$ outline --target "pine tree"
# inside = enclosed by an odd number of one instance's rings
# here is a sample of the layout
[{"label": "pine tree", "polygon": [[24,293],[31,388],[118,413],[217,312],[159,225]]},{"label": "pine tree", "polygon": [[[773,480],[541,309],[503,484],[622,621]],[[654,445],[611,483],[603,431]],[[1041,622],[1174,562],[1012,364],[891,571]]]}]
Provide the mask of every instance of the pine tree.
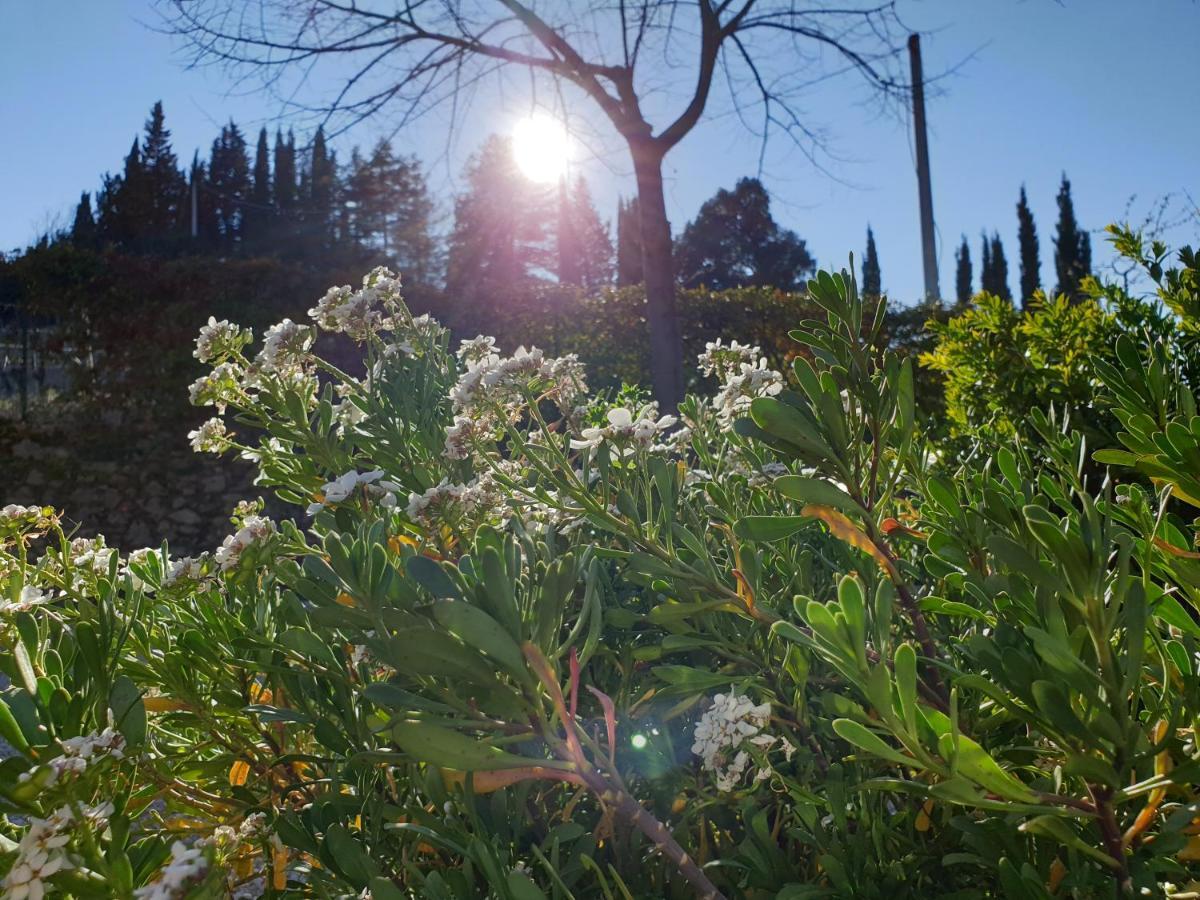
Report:
[{"label": "pine tree", "polygon": [[986,275],[988,281],[983,286],[983,290],[1000,298],[1011,301],[1011,294],[1008,284],[1008,272],[1006,258],[998,232],[994,232],[991,239],[989,256],[990,270]]},{"label": "pine tree", "polygon": [[1032,212],[1028,204],[1025,189],[1022,185],[1017,206],[1019,251],[1020,255],[1020,297],[1022,309],[1026,308],[1034,295],[1040,289],[1040,263],[1037,233]]},{"label": "pine tree", "polygon": [[956,253],[956,299],[959,306],[965,306],[970,303],[973,293],[973,274],[968,241],[965,235],[963,235],[961,244]]},{"label": "pine tree", "polygon": [[643,260],[638,201],[636,197],[627,202],[622,198],[619,202],[617,220],[617,286],[622,287],[641,284],[643,280]]},{"label": "pine tree", "polygon": [[1066,296],[1073,302],[1079,302],[1084,296],[1080,287],[1083,279],[1091,273],[1091,255],[1090,236],[1079,228],[1074,212],[1069,181],[1064,172],[1057,198],[1059,213],[1055,243],[1055,265],[1058,282],[1056,292]]},{"label": "pine tree", "polygon": [[141,234],[140,224],[146,218],[146,181],[139,140],[135,137],[130,152],[126,157],[121,175],[109,180],[106,185],[110,239],[121,247],[132,248]]},{"label": "pine tree", "polygon": [[862,295],[869,297],[882,297],[881,282],[881,272],[874,238],[872,229],[868,225],[867,234],[867,243],[862,265]]},{"label": "pine tree", "polygon": [[83,192],[77,206],[70,234],[70,241],[78,247],[90,248],[96,246],[97,228],[91,205],[91,198],[89,192]]}]

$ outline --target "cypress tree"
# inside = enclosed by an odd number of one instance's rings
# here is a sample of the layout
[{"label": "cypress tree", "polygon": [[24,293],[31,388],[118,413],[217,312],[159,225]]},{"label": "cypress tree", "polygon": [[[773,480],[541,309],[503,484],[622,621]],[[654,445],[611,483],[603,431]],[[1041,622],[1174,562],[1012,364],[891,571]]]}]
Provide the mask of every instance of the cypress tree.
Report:
[{"label": "cypress tree", "polygon": [[289,130],[288,139],[285,143],[281,132],[277,130],[274,147],[274,166],[272,196],[277,210],[282,213],[290,213],[295,204],[296,196],[296,171],[294,134]]},{"label": "cypress tree", "polygon": [[985,232],[981,232],[981,265],[980,270],[981,274],[980,289],[983,292],[988,292],[992,279],[992,273],[991,250],[989,239]]},{"label": "cypress tree", "polygon": [[998,232],[994,232],[990,246],[990,276],[989,283],[984,285],[984,290],[1003,299],[1011,301],[1012,297],[1008,284],[1008,274],[1006,258]]},{"label": "cypress tree", "polygon": [[1033,296],[1040,289],[1040,267],[1039,250],[1036,227],[1031,209],[1028,204],[1025,189],[1022,185],[1017,206],[1019,251],[1020,257],[1020,297],[1022,309],[1026,308]]},{"label": "cypress tree", "polygon": [[622,199],[619,203],[617,221],[617,283],[619,287],[641,284],[644,279],[640,219],[637,196],[627,202]]},{"label": "cypress tree", "polygon": [[314,137],[310,160],[307,201],[304,212],[304,230],[310,246],[318,252],[329,249],[333,242],[334,203],[338,188],[335,156],[328,150],[322,126],[318,128]]},{"label": "cypress tree", "polygon": [[576,232],[575,218],[572,213],[566,175],[560,177],[558,187],[557,219],[555,239],[557,255],[557,265],[556,274],[560,284],[580,286],[582,282],[580,259],[581,251],[579,237]]},{"label": "cypress tree", "polygon": [[970,301],[973,295],[973,274],[968,241],[965,235],[963,235],[961,244],[956,253],[956,301],[961,306],[966,306]]},{"label": "cypress tree", "polygon": [[96,244],[97,229],[91,206],[91,198],[89,192],[83,192],[77,206],[70,234],[70,241],[77,246],[88,248],[92,247]]},{"label": "cypress tree", "polygon": [[868,225],[867,234],[867,244],[862,266],[862,292],[865,297],[882,297],[881,284],[881,272],[872,229]]},{"label": "cypress tree", "polygon": [[614,250],[607,225],[601,220],[595,208],[586,180],[580,175],[569,187],[564,178],[559,188],[559,226],[556,235],[559,262],[557,272],[560,282],[578,285],[590,292],[612,283]]},{"label": "cypress tree", "polygon": [[260,252],[268,246],[270,238],[269,234],[272,216],[271,197],[271,178],[268,141],[266,129],[261,127],[257,142],[248,202],[245,206],[245,225],[243,240],[253,248],[256,252]]},{"label": "cypress tree", "polygon": [[1055,265],[1058,282],[1056,292],[1065,295],[1073,302],[1079,302],[1083,297],[1080,286],[1084,278],[1090,274],[1091,266],[1090,236],[1079,228],[1074,212],[1069,181],[1064,172],[1057,198],[1059,213],[1055,243]]}]

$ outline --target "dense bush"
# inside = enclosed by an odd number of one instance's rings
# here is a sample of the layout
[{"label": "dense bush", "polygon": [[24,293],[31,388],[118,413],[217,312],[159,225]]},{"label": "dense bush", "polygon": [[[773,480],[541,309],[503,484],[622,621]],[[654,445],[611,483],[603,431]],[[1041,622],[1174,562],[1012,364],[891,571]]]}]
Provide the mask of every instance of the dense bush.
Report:
[{"label": "dense bush", "polygon": [[922,355],[922,363],[944,377],[947,424],[951,433],[970,436],[985,431],[1006,437],[1029,430],[1030,416],[1054,407],[1067,426],[1084,431],[1093,447],[1113,443],[1118,425],[1109,393],[1096,390],[1103,369],[1121,364],[1116,355],[1118,337],[1125,334],[1136,343],[1162,344],[1164,352],[1179,363],[1181,376],[1189,387],[1195,387],[1200,365],[1195,336],[1200,325],[1200,270],[1190,250],[1184,250],[1179,270],[1164,270],[1167,252],[1163,245],[1144,246],[1141,237],[1125,228],[1109,228],[1116,248],[1132,262],[1138,264],[1157,291],[1149,297],[1136,296],[1125,286],[1086,278],[1084,299],[1037,295],[1026,311],[1016,309],[1011,302],[988,294],[977,295],[973,306],[946,320],[929,322],[935,345]]},{"label": "dense bush", "polygon": [[[820,274],[808,290],[822,317],[800,322],[788,379],[744,345],[706,347],[701,368],[721,384],[715,398],[686,400],[676,421],[651,407],[589,403],[580,362],[524,348],[503,356],[484,338],[450,353],[445,330],[408,312],[389,273],[374,271],[361,291],[332,289],[312,311],[316,327],[280,322],[252,354],[250,333],[223,321],[204,328],[196,354],[213,365],[191,396],[222,413],[191,435],[196,447],[254,458],[262,484],[309,511],[303,522],[271,522],[252,504],[234,511],[234,532],[211,555],[175,560],[166,546],[120,557],[97,542],[70,541],[50,509],[5,509],[3,637],[12,684],[0,706],[0,730],[19,754],[0,765],[7,892],[31,898],[52,887],[77,896],[220,896],[229,889],[275,896],[493,898],[1190,896],[1197,888],[1200,811],[1196,803],[1200,574],[1189,505],[1200,499],[1200,417],[1166,345],[1121,341],[1096,387],[1125,429],[1098,462],[1140,470],[1157,492],[1082,476],[1082,440],[1035,412],[1003,449],[950,466],[920,432],[912,360],[879,348],[884,309],[866,310],[849,275]],[[333,332],[362,345],[365,375],[356,378],[315,352]]]}]

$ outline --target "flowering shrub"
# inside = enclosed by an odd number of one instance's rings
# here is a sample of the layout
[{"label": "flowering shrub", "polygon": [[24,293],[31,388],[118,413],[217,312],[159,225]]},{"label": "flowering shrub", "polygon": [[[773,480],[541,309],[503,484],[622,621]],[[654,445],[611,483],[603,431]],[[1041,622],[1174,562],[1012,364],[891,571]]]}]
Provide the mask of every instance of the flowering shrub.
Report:
[{"label": "flowering shrub", "polygon": [[[358,290],[334,288],[310,312],[314,325],[281,322],[257,351],[243,328],[210,321],[196,347],[213,368],[191,392],[220,415],[191,437],[199,450],[238,454],[257,463],[260,483],[297,508],[296,521],[272,522],[251,502],[234,511],[230,536],[209,554],[179,560],[164,546],[122,556],[98,541],[70,540],[51,508],[0,511],[0,634],[12,683],[0,704],[0,731],[17,754],[0,764],[4,890],[13,896],[261,896],[495,898],[1191,896],[1197,889],[1200,813],[1196,800],[1200,570],[1185,504],[1200,504],[1200,436],[1194,402],[1162,348],[1124,344],[1099,374],[1126,431],[1096,462],[1140,472],[1158,487],[1097,483],[1081,473],[1082,442],[1034,412],[1031,429],[995,453],[950,468],[919,431],[911,361],[878,350],[884,310],[862,304],[850,275],[820,274],[809,293],[826,315],[791,332],[799,352],[786,378],[741,343],[712,342],[699,360],[714,396],[690,398],[671,416],[627,392],[606,403],[591,399],[579,361],[523,346],[506,355],[485,336],[451,349],[443,328],[406,310],[394,275],[376,269]],[[350,376],[320,354],[324,332],[342,333],[363,348],[363,377]]]}]

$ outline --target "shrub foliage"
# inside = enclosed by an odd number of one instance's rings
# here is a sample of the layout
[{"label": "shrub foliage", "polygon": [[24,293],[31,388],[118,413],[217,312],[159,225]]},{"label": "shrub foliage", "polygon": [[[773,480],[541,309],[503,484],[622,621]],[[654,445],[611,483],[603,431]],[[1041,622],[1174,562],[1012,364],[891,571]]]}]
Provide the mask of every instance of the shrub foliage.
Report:
[{"label": "shrub foliage", "polygon": [[[70,540],[50,508],[3,510],[3,665],[13,681],[0,704],[0,731],[17,753],[0,765],[5,889],[13,896],[222,896],[231,890],[275,896],[472,898],[831,897],[1095,897],[1195,892],[1200,843],[1196,800],[1200,578],[1193,507],[1200,505],[1200,419],[1174,343],[1129,331],[1094,366],[1093,394],[1120,424],[1119,435],[1090,460],[1082,435],[1036,407],[1001,429],[979,424],[973,454],[941,454],[921,429],[912,361],[880,349],[884,307],[860,298],[851,274],[821,273],[808,287],[819,317],[798,322],[786,378],[756,348],[713,342],[700,357],[715,396],[688,398],[674,419],[624,393],[611,402],[590,401],[580,361],[521,347],[504,356],[488,338],[464,342],[455,354],[437,322],[408,313],[391,273],[373,271],[360,290],[332,289],[311,312],[315,326],[280,322],[253,352],[250,332],[222,320],[204,328],[195,352],[213,367],[191,393],[220,414],[191,435],[198,449],[241,454],[257,462],[260,482],[308,516],[275,524],[249,503],[234,511],[233,532],[211,555],[176,560],[165,546],[121,556],[98,541]],[[1190,253],[1179,270],[1151,272],[1178,313],[1196,300]],[[364,375],[352,376],[319,352],[332,332],[361,346]]]}]

